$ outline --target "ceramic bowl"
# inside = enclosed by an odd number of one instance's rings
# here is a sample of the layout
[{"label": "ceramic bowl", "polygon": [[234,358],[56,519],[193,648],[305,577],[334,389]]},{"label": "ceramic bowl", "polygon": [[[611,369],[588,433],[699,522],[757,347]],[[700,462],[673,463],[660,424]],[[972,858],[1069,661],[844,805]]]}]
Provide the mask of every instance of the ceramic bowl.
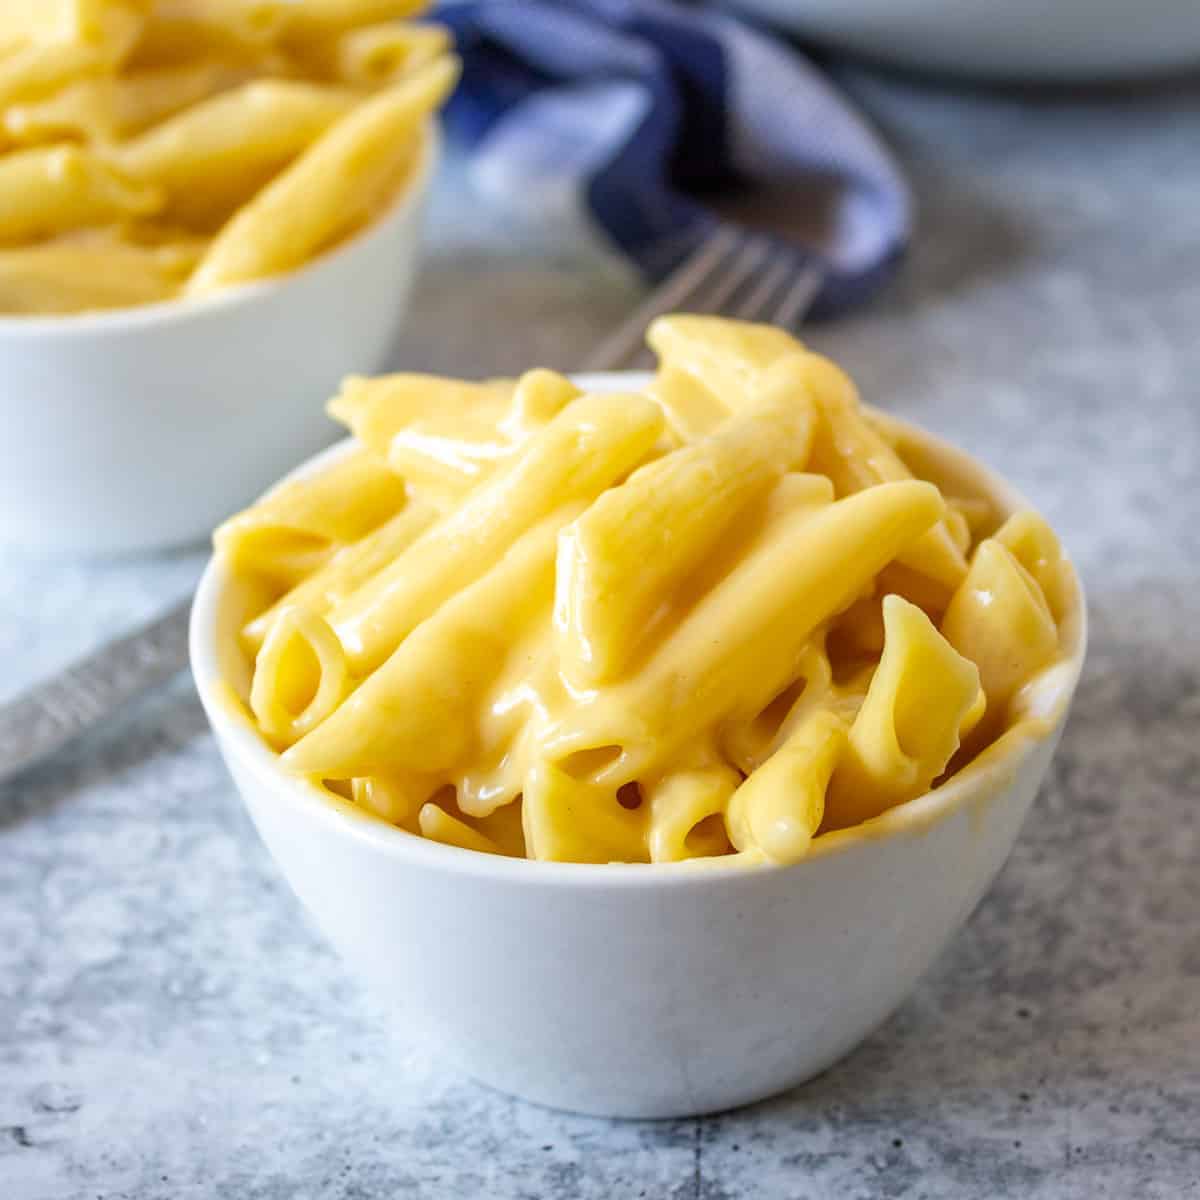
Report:
[{"label": "ceramic bowl", "polygon": [[214,295],[116,311],[63,317],[0,317],[0,542],[50,552],[102,554],[149,550],[196,540],[333,437],[322,406],[346,372],[381,368],[406,308],[417,261],[423,203],[438,153],[437,135],[431,132],[409,186],[389,211],[349,241],[289,274]]},{"label": "ceramic bowl", "polygon": [[[787,1089],[824,1070],[858,1044],[900,1004],[969,915],[1006,859],[1054,752],[1083,659],[1086,635],[1081,595],[1065,634],[1067,657],[1045,680],[1036,704],[1050,731],[1038,740],[1018,738],[939,788],[859,828],[819,838],[809,857],[795,866],[633,865],[552,864],[490,856],[426,841],[380,822],[287,774],[230,697],[246,687],[247,668],[235,643],[248,597],[220,562],[213,561],[201,581],[192,615],[191,648],[194,677],[220,748],[261,836],[287,880],[349,967],[386,1004],[400,1035],[437,1038],[448,1062],[496,1089],[553,1107],[606,1116],[665,1118],[729,1109]],[[922,434],[926,455],[949,480],[971,480],[1005,510],[1027,506],[1008,486],[958,451]],[[646,379],[612,375],[586,379],[587,386],[628,390]],[[347,442],[313,461],[309,470],[348,450]]]}]

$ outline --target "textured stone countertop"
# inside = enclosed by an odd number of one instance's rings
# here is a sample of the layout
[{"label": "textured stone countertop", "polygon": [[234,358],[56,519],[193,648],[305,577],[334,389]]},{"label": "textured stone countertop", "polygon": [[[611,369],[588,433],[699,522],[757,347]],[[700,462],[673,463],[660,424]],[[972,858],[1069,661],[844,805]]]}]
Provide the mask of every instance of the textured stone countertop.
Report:
[{"label": "textured stone countertop", "polygon": [[[869,397],[940,431],[1002,468],[1051,516],[1084,570],[1094,627],[1090,660],[1056,766],[997,885],[910,1000],[862,1047],[816,1082],[767,1103],[716,1118],[655,1124],[613,1123],[544,1111],[491,1093],[447,1072],[425,1047],[388,1036],[372,1004],[308,927],[244,817],[185,680],[122,717],[119,724],[0,794],[0,1196],[7,1200],[359,1197],[865,1197],[1150,1199],[1200,1193],[1200,326],[1200,85],[1076,99],[941,93],[924,85],[857,79],[854,85],[907,161],[919,197],[922,231],[904,275],[872,310],[810,336],[850,366]],[[536,359],[567,368],[630,300],[629,283],[593,265],[488,256],[459,228],[443,227],[397,361],[465,373],[518,368]],[[147,562],[45,564],[7,553],[0,563],[0,689],[12,691],[187,589],[201,560],[189,553]]]}]

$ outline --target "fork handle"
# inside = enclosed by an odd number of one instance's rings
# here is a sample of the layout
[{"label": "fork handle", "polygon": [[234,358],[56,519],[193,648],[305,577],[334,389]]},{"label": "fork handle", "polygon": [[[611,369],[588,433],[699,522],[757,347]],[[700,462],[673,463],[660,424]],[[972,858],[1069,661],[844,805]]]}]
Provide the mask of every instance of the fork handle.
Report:
[{"label": "fork handle", "polygon": [[191,601],[189,597],[159,618],[106,645],[0,707],[0,783],[50,755],[128,703],[170,679],[187,666],[187,635]]}]

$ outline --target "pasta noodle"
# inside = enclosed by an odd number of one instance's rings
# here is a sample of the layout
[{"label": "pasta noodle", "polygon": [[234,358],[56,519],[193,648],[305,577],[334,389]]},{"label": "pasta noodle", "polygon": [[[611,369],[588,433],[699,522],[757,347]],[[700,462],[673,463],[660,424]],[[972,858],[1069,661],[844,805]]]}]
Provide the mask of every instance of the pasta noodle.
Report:
[{"label": "pasta noodle", "polygon": [[204,243],[184,238],[154,246],[141,246],[110,230],[31,246],[0,250],[0,310],[23,314],[68,313],[109,309],[164,300],[173,295],[200,255]]},{"label": "pasta noodle", "polygon": [[474,384],[413,375],[348,380],[330,410],[349,426],[359,446],[319,473],[281,486],[217,531],[218,553],[250,584],[240,646],[253,665],[246,699],[256,723],[287,769],[398,829],[460,849],[567,863],[801,862],[826,834],[858,825],[919,797],[992,748],[1035,702],[1036,683],[1061,656],[1061,629],[1079,603],[1072,571],[1052,531],[1035,513],[1018,512],[1003,522],[965,477],[947,480],[863,405],[838,369],[778,330],[712,318],[670,317],[653,326],[661,371],[643,392],[589,395],[551,371]]},{"label": "pasta noodle", "polygon": [[450,60],[440,59],[354,108],[257,194],[222,230],[188,286],[196,294],[293,269],[362,223],[390,196],[404,167],[413,159],[415,130],[454,88],[458,69]]},{"label": "pasta noodle", "polygon": [[407,74],[449,52],[452,40],[446,30],[436,26],[411,26],[398,21],[349,29],[335,37],[314,40],[294,49],[293,53],[302,62],[305,73],[356,87],[378,87],[393,84]]},{"label": "pasta noodle", "polygon": [[13,105],[3,112],[3,129],[14,142],[28,144],[58,140],[76,140],[104,144],[126,138],[202,100],[245,76],[222,63],[211,62],[135,72],[118,79],[97,75],[67,85],[44,99]]},{"label": "pasta noodle", "polygon": [[6,0],[0,10],[0,44],[9,41],[28,41],[41,46],[55,46],[80,43],[95,47],[114,57],[119,57],[132,45],[141,32],[150,0]]},{"label": "pasta noodle", "polygon": [[411,17],[420,13],[428,6],[428,0],[304,0],[304,3],[291,5],[287,25],[286,38],[293,41],[317,40],[355,28]]},{"label": "pasta noodle", "polygon": [[895,594],[883,598],[884,647],[864,700],[850,730],[846,754],[838,765],[831,795],[832,827],[846,827],[867,820],[926,791],[958,750],[962,736],[977,724],[986,706],[976,664],[958,654],[921,609]]},{"label": "pasta noodle", "polygon": [[72,146],[59,146],[48,149],[31,149],[0,157],[0,244],[20,242],[126,218],[144,216],[162,209],[163,195],[156,187],[134,181],[87,150]]},{"label": "pasta noodle", "polygon": [[[0,246],[23,252],[0,265],[0,315],[61,315],[171,301],[291,271],[342,242],[382,214],[402,192],[429,145],[427,129],[434,111],[457,81],[458,66],[445,29],[405,23],[422,5],[403,0],[6,0],[0,6]],[[157,271],[158,258],[117,248],[79,252],[80,234],[98,242],[115,227],[135,224],[144,238],[152,216],[161,240],[202,246],[184,270]]]},{"label": "pasta noodle", "polygon": [[129,177],[163,188],[170,215],[186,223],[204,226],[219,224],[355,105],[354,94],[316,84],[268,80],[249,83],[190,107],[114,150],[111,157]]}]

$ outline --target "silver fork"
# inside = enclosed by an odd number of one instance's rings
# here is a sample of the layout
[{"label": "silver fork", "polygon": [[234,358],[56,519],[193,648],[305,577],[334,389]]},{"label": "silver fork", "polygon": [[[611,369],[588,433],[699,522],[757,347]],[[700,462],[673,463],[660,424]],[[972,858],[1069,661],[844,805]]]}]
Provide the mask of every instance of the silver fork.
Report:
[{"label": "silver fork", "polygon": [[[729,226],[720,226],[612,332],[602,340],[584,362],[581,370],[591,372],[636,366],[648,357],[643,338],[650,321],[665,313],[680,310],[758,320],[791,329],[809,309],[822,280],[816,267],[801,261],[787,244],[764,234],[748,233]],[[155,620],[111,642],[0,707],[0,782],[37,764],[142,695],[168,681],[186,667],[190,597]]]}]

